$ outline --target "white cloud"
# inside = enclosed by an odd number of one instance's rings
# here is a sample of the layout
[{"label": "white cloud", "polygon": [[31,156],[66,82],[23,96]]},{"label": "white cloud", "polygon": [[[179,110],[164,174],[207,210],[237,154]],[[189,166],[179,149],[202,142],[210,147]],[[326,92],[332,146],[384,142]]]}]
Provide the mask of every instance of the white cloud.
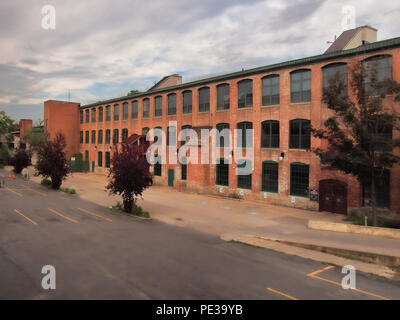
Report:
[{"label": "white cloud", "polygon": [[342,7],[351,4],[355,5],[358,25],[369,24],[379,29],[379,40],[400,35],[400,28],[397,22],[399,11],[395,2],[371,0],[360,1],[310,0],[255,0],[251,1],[229,0],[202,0],[149,1],[144,5],[142,1],[120,0],[90,0],[86,1],[52,0],[57,12],[57,30],[47,31],[41,28],[41,7],[48,3],[42,0],[27,4],[21,0],[3,0],[0,4],[0,39],[2,46],[0,57],[0,109],[2,103],[36,104],[41,100],[58,97],[66,97],[71,89],[71,99],[85,103],[124,94],[131,89],[144,90],[164,75],[180,72],[188,79],[202,75],[238,70],[321,53],[327,49],[326,41],[341,33]]}]

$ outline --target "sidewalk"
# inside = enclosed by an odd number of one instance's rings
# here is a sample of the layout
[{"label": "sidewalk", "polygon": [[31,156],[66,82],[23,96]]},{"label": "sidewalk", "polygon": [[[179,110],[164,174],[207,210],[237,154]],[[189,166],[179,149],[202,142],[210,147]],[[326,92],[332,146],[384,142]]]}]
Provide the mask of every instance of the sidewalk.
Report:
[{"label": "sidewalk", "polygon": [[[274,206],[258,202],[179,192],[175,189],[162,186],[153,186],[144,192],[143,197],[138,204],[151,213],[152,218],[173,225],[190,228],[219,236],[225,240],[231,240],[244,235],[254,235],[274,239],[311,244],[322,246],[394,256],[400,257],[400,241],[396,239],[346,233],[312,230],[307,228],[308,220],[319,220],[335,222],[342,222],[344,216],[330,213],[324,213],[279,206]],[[63,183],[63,187],[75,186],[78,194],[81,198],[106,206],[114,205],[117,201],[121,201],[120,197],[114,196],[109,196],[105,189],[107,182],[107,177],[99,174],[92,174],[75,173]],[[31,179],[40,183],[40,177],[34,177],[31,173]],[[34,173],[31,167],[30,172]]]}]

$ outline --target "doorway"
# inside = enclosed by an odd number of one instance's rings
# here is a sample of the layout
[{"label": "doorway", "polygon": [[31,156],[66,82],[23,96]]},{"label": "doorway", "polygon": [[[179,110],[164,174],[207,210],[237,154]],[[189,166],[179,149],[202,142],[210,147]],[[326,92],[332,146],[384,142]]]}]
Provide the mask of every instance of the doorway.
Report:
[{"label": "doorway", "polygon": [[168,186],[173,187],[174,185],[174,171],[173,169],[169,169],[168,172]]},{"label": "doorway", "polygon": [[335,213],[343,214],[347,215],[347,184],[343,182],[338,180],[329,179],[327,180],[321,180],[319,183],[319,211],[325,211]]}]

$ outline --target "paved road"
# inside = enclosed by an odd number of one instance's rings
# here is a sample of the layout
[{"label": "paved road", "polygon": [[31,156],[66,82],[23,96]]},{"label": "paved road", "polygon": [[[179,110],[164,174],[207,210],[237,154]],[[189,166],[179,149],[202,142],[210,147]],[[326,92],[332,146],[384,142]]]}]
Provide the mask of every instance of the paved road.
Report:
[{"label": "paved road", "polygon": [[[379,299],[383,298],[400,299],[400,282],[357,273],[357,291],[343,289],[338,285],[342,277],[340,269],[297,257],[233,243],[225,243],[215,236],[154,221],[144,221],[110,211],[106,208],[70,195],[46,189],[33,183],[18,179],[6,182],[6,188],[0,188],[0,298],[39,299],[293,299]],[[53,265],[56,269],[56,290],[44,290],[41,285],[43,275],[41,271],[44,265]],[[6,172],[0,170],[0,178]],[[314,277],[307,276],[315,271]]]}]

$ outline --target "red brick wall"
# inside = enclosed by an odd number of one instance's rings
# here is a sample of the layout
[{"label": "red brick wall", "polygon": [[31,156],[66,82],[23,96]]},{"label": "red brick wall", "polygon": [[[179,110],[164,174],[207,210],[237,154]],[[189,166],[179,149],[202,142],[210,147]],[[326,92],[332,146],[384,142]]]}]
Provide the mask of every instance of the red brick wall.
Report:
[{"label": "red brick wall", "polygon": [[[252,190],[242,190],[245,198],[252,199],[258,199],[268,202],[305,208],[318,209],[318,203],[302,197],[295,197],[295,204],[290,196],[290,164],[294,162],[301,162],[310,165],[310,178],[309,189],[318,189],[320,180],[332,178],[340,180],[348,184],[348,207],[357,207],[361,205],[361,189],[355,178],[339,172],[321,169],[319,158],[308,150],[289,150],[289,121],[296,118],[309,119],[313,127],[319,127],[330,113],[321,102],[322,90],[322,67],[328,64],[336,62],[347,62],[349,71],[352,64],[369,56],[386,53],[393,56],[394,79],[400,82],[400,49],[392,49],[376,53],[293,68],[289,68],[267,73],[236,79],[213,83],[207,85],[210,89],[210,113],[198,113],[198,89],[203,86],[195,86],[191,88],[193,97],[192,114],[182,115],[182,92],[189,88],[174,91],[177,95],[177,116],[167,116],[167,96],[169,92],[158,94],[149,94],[150,102],[150,119],[142,119],[142,100],[147,97],[139,98],[139,119],[131,119],[131,99],[125,101],[129,103],[129,120],[122,120],[122,105],[124,101],[120,101],[120,121],[113,121],[113,102],[111,105],[111,122],[80,124],[81,132],[103,129],[103,141],[105,137],[105,130],[118,128],[120,135],[123,128],[128,128],[129,134],[140,133],[143,127],[153,128],[160,125],[166,132],[169,120],[177,121],[178,130],[184,125],[215,127],[217,123],[225,122],[229,123],[231,129],[236,128],[238,122],[245,121],[251,121],[255,130],[254,145],[255,158],[252,185]],[[220,193],[221,187],[215,185],[216,178],[215,165],[188,165],[187,181],[182,182],[182,187],[200,192]],[[290,72],[299,69],[310,69],[312,73],[312,99],[310,103],[290,104]],[[280,74],[280,105],[263,107],[261,102],[261,78],[269,74]],[[262,161],[271,160],[279,163],[279,194],[268,193],[266,200],[261,189],[261,181]],[[261,123],[265,120],[280,120],[280,149],[264,149],[260,148]],[[237,82],[244,79],[253,79],[253,107],[249,109],[237,109]],[[94,160],[96,164],[96,172],[104,172],[104,152],[110,151],[110,145],[91,145],[81,144],[78,149],[83,153],[88,149],[90,161]],[[230,111],[216,111],[217,92],[216,86],[221,83],[230,83]],[[391,197],[391,207],[400,214],[400,165],[392,170],[391,179],[392,186]],[[180,165],[163,165],[162,177],[155,177],[155,183],[167,184],[167,169],[175,169],[175,187],[180,179]],[[222,187],[222,193],[228,195],[234,193],[238,194],[237,185],[237,179],[234,163],[230,167],[229,188]],[[154,96],[162,95],[163,103],[163,113],[161,117],[154,118]],[[65,122],[57,114],[57,120],[52,124],[52,128],[65,127]],[[97,168],[97,151],[103,151],[103,168]],[[312,148],[323,146],[319,140],[312,138],[311,143]],[[285,155],[283,160],[278,160],[282,151]],[[79,137],[79,129],[76,130],[76,142]],[[69,126],[71,137],[73,129]],[[98,105],[103,106],[105,119],[105,105]]]},{"label": "red brick wall", "polygon": [[67,144],[66,151],[68,158],[72,156],[79,151],[79,103],[68,102],[52,100],[44,101],[44,124],[45,128],[50,135],[50,140],[55,137],[56,133],[61,132],[65,135]]},{"label": "red brick wall", "polygon": [[26,131],[30,126],[31,128],[33,123],[31,119],[21,119],[19,123],[20,137],[21,138],[23,138],[25,131]]}]

